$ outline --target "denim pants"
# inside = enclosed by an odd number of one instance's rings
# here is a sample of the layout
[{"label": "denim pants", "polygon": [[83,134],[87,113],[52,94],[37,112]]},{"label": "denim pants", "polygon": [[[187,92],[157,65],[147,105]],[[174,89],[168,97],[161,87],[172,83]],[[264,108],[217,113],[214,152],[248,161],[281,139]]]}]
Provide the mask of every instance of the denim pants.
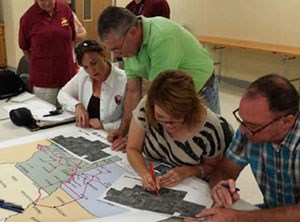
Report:
[{"label": "denim pants", "polygon": [[201,89],[199,93],[203,98],[207,106],[208,107],[214,112],[217,114],[220,114],[220,109],[219,94],[218,79],[214,76],[214,80],[213,80],[212,84],[208,84],[208,85],[203,87],[203,89]]}]

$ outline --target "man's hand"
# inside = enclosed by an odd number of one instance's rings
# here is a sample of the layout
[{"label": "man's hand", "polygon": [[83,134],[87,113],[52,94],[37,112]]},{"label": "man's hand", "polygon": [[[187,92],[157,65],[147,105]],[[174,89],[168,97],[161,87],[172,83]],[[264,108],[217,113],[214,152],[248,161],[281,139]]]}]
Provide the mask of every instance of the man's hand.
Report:
[{"label": "man's hand", "polygon": [[[227,180],[220,181],[217,185],[216,185],[213,187],[212,192],[212,197],[216,205],[216,206],[228,208],[236,201],[240,199],[239,195],[236,191],[236,188],[235,181],[231,179]],[[226,188],[221,184],[224,184],[229,187],[227,188]]]},{"label": "man's hand", "polygon": [[217,208],[213,208],[205,209],[200,213],[196,215],[196,218],[206,218],[208,219],[204,221],[211,222],[238,222],[239,220],[238,214],[237,211],[230,209],[228,209],[216,207]]},{"label": "man's hand", "polygon": [[127,137],[123,136],[123,132],[119,129],[117,129],[109,132],[108,137],[107,136],[108,141],[112,143],[112,150],[117,151],[125,151],[126,146],[127,142]]},{"label": "man's hand", "polygon": [[114,129],[116,130],[111,130],[109,133],[107,138],[109,142],[113,143],[114,141],[118,139],[123,137],[123,132],[119,129]]},{"label": "man's hand", "polygon": [[117,151],[121,151],[126,152],[127,138],[128,137],[124,137],[120,138],[116,140],[112,143],[112,150]]},{"label": "man's hand", "polygon": [[77,104],[75,108],[76,120],[76,126],[83,127],[81,128],[85,128],[89,127],[89,118],[88,113],[84,107],[83,104]]}]

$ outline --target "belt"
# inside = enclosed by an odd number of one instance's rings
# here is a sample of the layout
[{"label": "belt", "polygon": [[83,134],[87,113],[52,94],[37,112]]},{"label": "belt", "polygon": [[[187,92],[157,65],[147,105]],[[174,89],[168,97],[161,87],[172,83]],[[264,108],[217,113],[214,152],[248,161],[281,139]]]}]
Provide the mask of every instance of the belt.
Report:
[{"label": "belt", "polygon": [[207,88],[211,87],[214,83],[215,77],[214,72],[206,82],[202,89],[199,91],[201,92],[205,90]]}]

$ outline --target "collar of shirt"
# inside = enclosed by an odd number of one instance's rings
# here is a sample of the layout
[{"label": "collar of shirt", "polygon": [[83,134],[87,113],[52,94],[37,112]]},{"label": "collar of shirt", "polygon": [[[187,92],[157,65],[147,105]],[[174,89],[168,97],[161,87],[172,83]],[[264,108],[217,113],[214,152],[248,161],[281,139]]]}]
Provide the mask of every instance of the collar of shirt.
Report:
[{"label": "collar of shirt", "polygon": [[[41,8],[40,7],[36,1],[35,3],[35,10],[37,14],[45,14],[49,16],[49,13],[44,10]],[[57,2],[56,0],[53,11],[53,15],[56,14],[61,11],[61,7],[63,3]]]},{"label": "collar of shirt", "polygon": [[143,39],[142,43],[140,47],[140,52],[142,47],[143,48],[146,44],[147,45],[150,33],[150,22],[151,18],[147,18],[143,16],[138,16],[138,20],[141,22],[142,28],[142,30],[143,34],[142,32]]},{"label": "collar of shirt", "polygon": [[292,129],[290,130],[285,138],[281,144],[282,146],[286,147],[292,151],[298,146],[300,146],[300,117],[299,110],[297,116],[297,117],[294,125]]}]

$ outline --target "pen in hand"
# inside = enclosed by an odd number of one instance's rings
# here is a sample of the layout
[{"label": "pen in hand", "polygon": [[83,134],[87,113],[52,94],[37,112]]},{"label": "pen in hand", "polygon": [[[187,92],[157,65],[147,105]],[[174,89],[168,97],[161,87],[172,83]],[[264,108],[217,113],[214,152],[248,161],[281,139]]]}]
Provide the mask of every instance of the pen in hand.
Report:
[{"label": "pen in hand", "polygon": [[[227,189],[230,190],[230,188],[228,184],[223,183],[221,184],[222,186],[223,187]],[[239,188],[235,188],[235,192],[237,192],[241,190]]]},{"label": "pen in hand", "polygon": [[159,190],[157,185],[156,178],[153,166],[151,162],[149,161],[148,165],[150,173],[155,185],[155,191],[157,196],[160,196]]}]

